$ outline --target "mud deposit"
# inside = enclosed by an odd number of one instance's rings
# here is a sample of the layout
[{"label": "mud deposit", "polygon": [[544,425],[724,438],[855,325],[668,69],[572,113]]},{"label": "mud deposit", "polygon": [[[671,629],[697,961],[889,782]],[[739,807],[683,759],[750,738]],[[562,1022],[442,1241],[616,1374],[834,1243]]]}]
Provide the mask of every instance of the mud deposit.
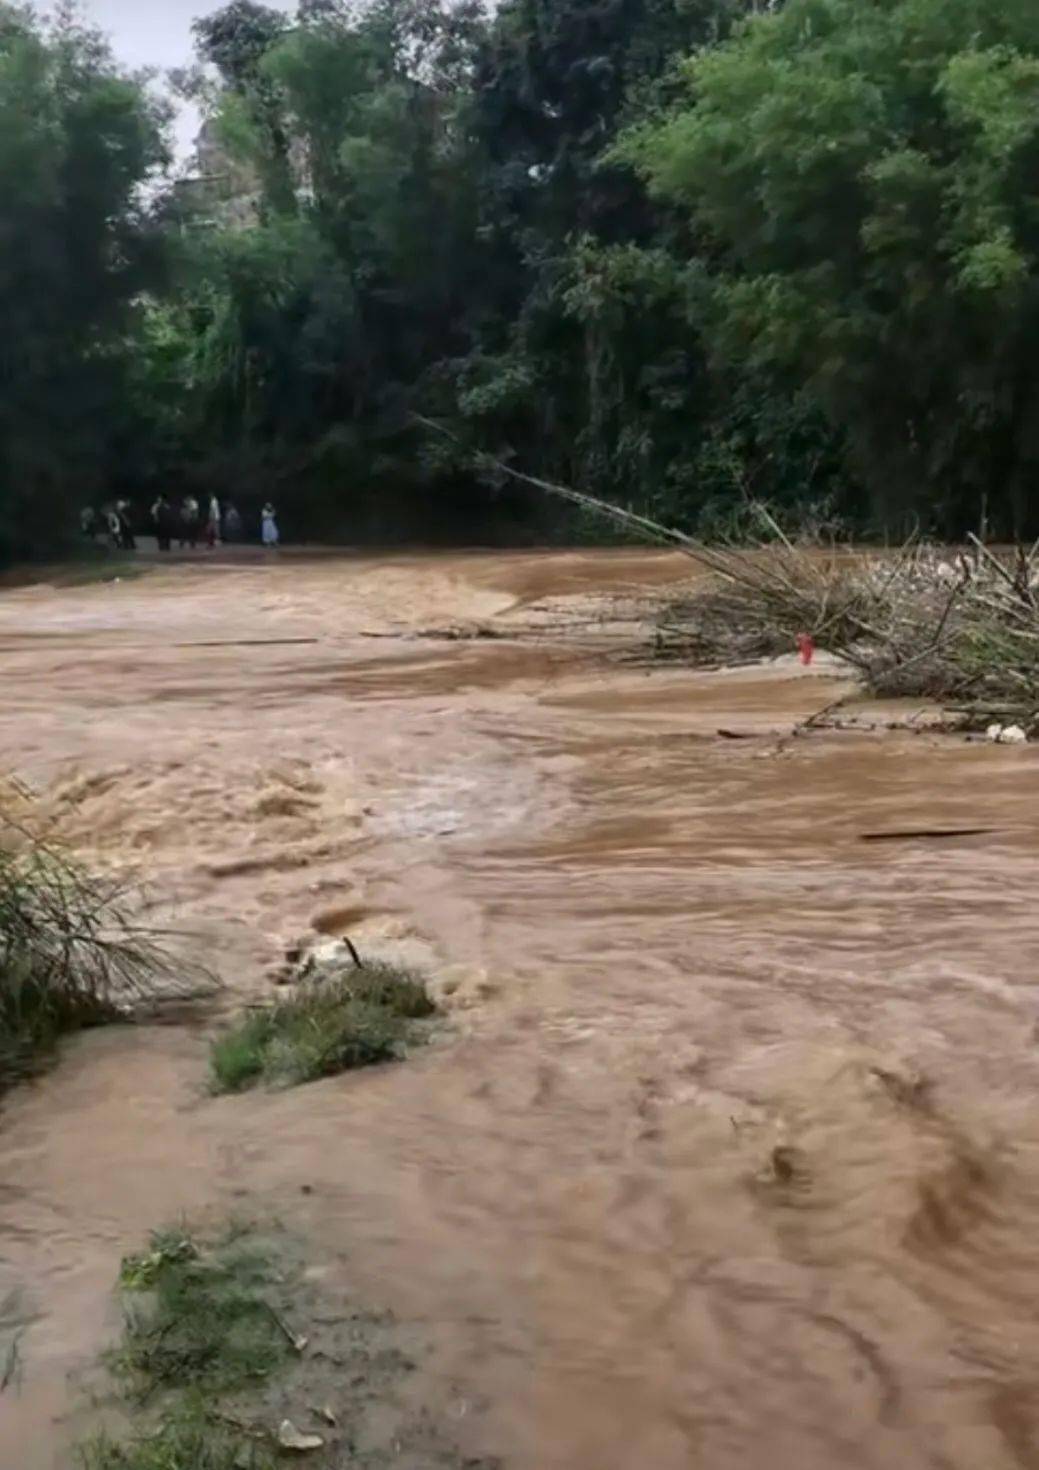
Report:
[{"label": "mud deposit", "polygon": [[[1039,1142],[1036,962],[1037,752],[921,735],[843,731],[786,741],[791,726],[841,693],[835,675],[781,666],[716,674],[637,669],[617,658],[633,631],[606,616],[609,595],[637,599],[685,574],[685,563],[646,554],[400,557],[172,567],[129,583],[7,591],[0,599],[0,763],[37,789],[58,833],[91,861],[147,880],[151,916],[221,972],[231,1003],[266,991],[288,948],[330,934],[431,966],[454,1036],[400,1066],[282,1093],[212,1100],[204,1094],[209,1021],[98,1033],[69,1046],[56,1072],[5,1101],[0,1122],[0,1350],[19,1331],[20,1378],[0,1398],[0,1466],[62,1470],[91,1413],[81,1387],[119,1316],[111,1289],[121,1255],[178,1215],[262,1211],[311,1244],[333,1295],[395,1316],[422,1345],[409,1392],[460,1455],[500,1457],[507,1470],[924,1470],[1039,1466]],[[973,837],[862,842],[863,834],[989,828]]]}]

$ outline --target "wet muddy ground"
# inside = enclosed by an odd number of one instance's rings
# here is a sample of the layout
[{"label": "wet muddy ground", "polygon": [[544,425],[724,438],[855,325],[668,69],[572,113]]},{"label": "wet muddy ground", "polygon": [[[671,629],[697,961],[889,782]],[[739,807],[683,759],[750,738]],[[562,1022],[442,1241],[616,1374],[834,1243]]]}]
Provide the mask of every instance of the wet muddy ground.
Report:
[{"label": "wet muddy ground", "polygon": [[[266,992],[288,948],[325,934],[428,964],[450,1008],[451,1036],[403,1066],[279,1094],[212,1100],[205,1095],[208,1014],[194,1023],[95,1033],[69,1046],[57,1071],[6,1101],[0,1119],[0,1333],[22,1329],[20,1385],[0,1398],[0,1466],[57,1470],[91,1415],[80,1385],[118,1316],[111,1290],[120,1256],[168,1219],[237,1210],[268,1212],[306,1240],[359,1310],[392,1310],[424,1343],[414,1391],[463,1455],[500,1457],[508,1470],[795,1470],[990,1470],[1039,1465],[1039,1161],[1035,751],[966,744],[934,733],[822,732],[791,741],[791,727],[842,692],[838,673],[780,665],[717,674],[628,663],[644,600],[688,573],[681,559],[647,553],[402,556],[174,566],[119,584],[11,590],[0,596],[0,762],[37,790],[57,834],[89,860],[147,882],[149,913],[226,982],[220,1009]],[[867,835],[958,827],[991,828],[979,837],[865,842]]]}]

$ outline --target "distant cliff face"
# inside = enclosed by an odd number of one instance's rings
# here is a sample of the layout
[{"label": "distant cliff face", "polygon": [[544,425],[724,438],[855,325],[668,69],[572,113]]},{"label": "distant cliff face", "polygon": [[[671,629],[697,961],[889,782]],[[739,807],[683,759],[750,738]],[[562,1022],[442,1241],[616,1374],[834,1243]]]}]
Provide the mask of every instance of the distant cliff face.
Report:
[{"label": "distant cliff face", "polygon": [[[241,230],[252,228],[260,221],[263,201],[263,189],[259,174],[253,166],[234,157],[220,138],[216,119],[206,119],[196,139],[190,172],[180,183],[181,200],[197,218],[198,223],[210,223],[224,229]],[[298,204],[303,205],[312,200],[310,173],[305,146],[301,139],[290,139],[288,159],[292,185]]]},{"label": "distant cliff face", "polygon": [[206,119],[195,141],[193,164],[190,175],[182,183],[182,198],[203,218],[226,229],[247,229],[253,227],[260,218],[261,194],[260,182],[254,170],[231,156],[220,138],[215,120]]}]

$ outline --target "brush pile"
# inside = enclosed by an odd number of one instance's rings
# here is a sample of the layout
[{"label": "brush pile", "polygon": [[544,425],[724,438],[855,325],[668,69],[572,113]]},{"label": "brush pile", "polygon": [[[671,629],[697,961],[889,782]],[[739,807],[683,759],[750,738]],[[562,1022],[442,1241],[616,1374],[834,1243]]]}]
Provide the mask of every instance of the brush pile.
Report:
[{"label": "brush pile", "polygon": [[670,605],[661,617],[656,640],[661,655],[704,662],[733,663],[792,652],[798,635],[809,634],[816,647],[840,658],[875,695],[921,698],[940,702],[961,728],[982,729],[1007,723],[1039,735],[1039,547],[998,554],[974,539],[968,552],[956,557],[914,542],[895,553],[864,555],[845,548],[800,547],[779,533],[770,544],[751,548],[697,548],[691,555],[714,573],[709,585]]},{"label": "brush pile", "polygon": [[[745,507],[748,522],[760,525],[759,545],[709,545],[673,527],[581,491],[519,472],[501,461],[483,455],[479,464],[489,477],[510,478],[576,506],[634,536],[679,551],[713,575],[710,584],[669,605],[657,627],[655,655],[717,666],[757,660],[791,651],[802,636],[841,659],[877,695],[923,698],[943,704],[959,729],[984,729],[996,739],[1039,737],[1039,544],[1003,556],[971,536],[971,551],[953,559],[913,538],[897,553],[865,556],[847,547],[808,545],[791,540],[768,507],[756,501]],[[434,421],[412,415],[423,427],[457,438]]]}]

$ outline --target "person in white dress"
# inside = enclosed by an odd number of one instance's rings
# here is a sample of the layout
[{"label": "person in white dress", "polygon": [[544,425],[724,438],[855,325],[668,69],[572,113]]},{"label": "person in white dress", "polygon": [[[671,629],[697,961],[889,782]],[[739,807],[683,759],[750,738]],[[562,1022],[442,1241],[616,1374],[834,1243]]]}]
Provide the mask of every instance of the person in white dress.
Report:
[{"label": "person in white dress", "polygon": [[273,548],[278,546],[280,539],[275,509],[268,501],[264,506],[262,512],[262,540],[265,547]]}]

